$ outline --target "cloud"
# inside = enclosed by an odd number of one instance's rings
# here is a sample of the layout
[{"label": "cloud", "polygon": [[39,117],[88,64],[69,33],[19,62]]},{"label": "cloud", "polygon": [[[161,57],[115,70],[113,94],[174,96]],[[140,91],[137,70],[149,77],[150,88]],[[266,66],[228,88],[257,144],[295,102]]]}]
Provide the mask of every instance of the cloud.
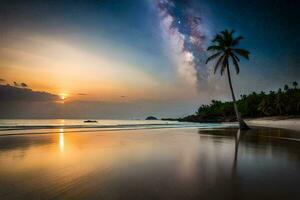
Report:
[{"label": "cloud", "polygon": [[14,81],[15,82],[13,82],[15,87],[19,87],[19,84],[18,83]]},{"label": "cloud", "polygon": [[20,83],[21,87],[24,87],[25,88],[29,86],[25,83]]},{"label": "cloud", "polygon": [[55,101],[59,100],[59,96],[50,93],[38,91],[33,91],[32,89],[26,88],[28,84],[22,83],[19,85],[18,83],[14,82],[14,85],[18,85],[22,87],[23,88],[7,85],[0,85],[0,101],[25,101],[29,102],[42,101]]},{"label": "cloud", "polygon": [[85,93],[79,93],[76,95],[83,96],[88,95]]},{"label": "cloud", "polygon": [[5,80],[1,78],[0,77],[0,82],[4,82]]},{"label": "cloud", "polygon": [[21,87],[26,88],[29,86],[25,83],[23,82],[21,83],[17,83],[15,80],[13,83],[15,87]]}]

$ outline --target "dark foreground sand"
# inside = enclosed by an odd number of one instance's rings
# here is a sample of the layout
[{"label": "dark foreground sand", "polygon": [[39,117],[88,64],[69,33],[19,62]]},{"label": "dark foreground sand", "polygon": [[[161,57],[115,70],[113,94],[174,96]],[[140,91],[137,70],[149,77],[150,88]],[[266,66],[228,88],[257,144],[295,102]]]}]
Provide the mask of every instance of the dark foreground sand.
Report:
[{"label": "dark foreground sand", "polygon": [[299,133],[295,132],[275,129],[262,129],[238,133],[236,129],[210,130],[193,129],[130,130],[104,132],[64,133],[64,130],[58,130],[58,133],[48,134],[0,136],[0,200],[13,199],[120,199],[124,200],[159,199],[167,200],[182,199],[250,199],[300,199],[300,142]]}]

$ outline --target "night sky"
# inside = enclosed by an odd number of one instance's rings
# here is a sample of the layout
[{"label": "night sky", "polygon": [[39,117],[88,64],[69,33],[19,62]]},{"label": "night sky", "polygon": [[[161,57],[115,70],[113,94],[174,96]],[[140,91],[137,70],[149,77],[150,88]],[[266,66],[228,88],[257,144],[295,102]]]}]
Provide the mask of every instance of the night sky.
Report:
[{"label": "night sky", "polygon": [[205,60],[209,54],[206,49],[215,34],[225,29],[235,29],[237,35],[244,35],[240,47],[250,51],[250,61],[242,60],[239,75],[232,78],[237,95],[255,92],[275,90],[294,81],[300,81],[299,37],[300,2],[289,0],[240,1],[236,0],[102,0],[95,1],[83,0],[37,1],[30,0],[26,1],[2,0],[0,8],[0,98],[1,118],[44,117],[58,118],[63,117],[140,118],[150,115],[161,117],[180,117],[194,112],[198,106],[213,99],[230,100],[227,78],[212,74],[212,65],[205,65]]}]

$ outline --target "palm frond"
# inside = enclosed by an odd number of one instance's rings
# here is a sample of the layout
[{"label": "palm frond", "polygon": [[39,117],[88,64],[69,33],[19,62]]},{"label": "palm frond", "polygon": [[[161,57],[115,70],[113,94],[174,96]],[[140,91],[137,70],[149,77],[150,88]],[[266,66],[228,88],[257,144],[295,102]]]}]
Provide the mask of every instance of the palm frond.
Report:
[{"label": "palm frond", "polygon": [[227,44],[228,40],[228,30],[223,31],[221,32],[224,43],[228,46]]},{"label": "palm frond", "polygon": [[223,36],[219,34],[218,33],[212,41],[214,43],[218,45],[218,46],[225,47],[226,46],[226,42]]},{"label": "palm frond", "polygon": [[214,74],[215,74],[217,70],[220,65],[220,64],[224,58],[225,56],[225,54],[223,54],[218,60],[215,65],[214,70]]},{"label": "palm frond", "polygon": [[240,59],[237,57],[239,56],[237,56],[233,53],[230,54],[235,57],[235,58],[239,63]]},{"label": "palm frond", "polygon": [[234,52],[243,57],[247,59],[249,59],[249,56],[250,52],[246,50],[242,49],[232,49]]},{"label": "palm frond", "polygon": [[213,46],[209,46],[207,49],[207,51],[219,51],[224,50],[224,48],[220,46],[216,45],[211,45]]},{"label": "palm frond", "polygon": [[214,54],[207,58],[207,59],[205,63],[206,64],[210,61],[216,58],[220,55],[221,55],[222,52],[217,52],[219,53]]},{"label": "palm frond", "polygon": [[226,30],[221,32],[221,33],[223,36],[225,43],[227,47],[231,46],[233,39],[233,35],[235,31],[233,30],[230,31],[226,29]]},{"label": "palm frond", "polygon": [[223,39],[221,35],[219,34],[218,33],[212,41],[213,43]]},{"label": "palm frond", "polygon": [[231,55],[232,60],[234,67],[235,65],[236,73],[239,74],[239,64],[234,55],[232,53]]},{"label": "palm frond", "polygon": [[228,30],[227,29],[225,30],[220,32],[224,37],[224,39],[227,34]]},{"label": "palm frond", "polygon": [[221,77],[223,75],[224,71],[226,68],[227,67],[228,67],[227,63],[228,61],[228,57],[229,56],[225,55],[222,63],[221,73]]},{"label": "palm frond", "polygon": [[234,46],[238,45],[241,39],[242,41],[243,37],[244,36],[239,36],[235,38],[234,38],[231,45]]}]

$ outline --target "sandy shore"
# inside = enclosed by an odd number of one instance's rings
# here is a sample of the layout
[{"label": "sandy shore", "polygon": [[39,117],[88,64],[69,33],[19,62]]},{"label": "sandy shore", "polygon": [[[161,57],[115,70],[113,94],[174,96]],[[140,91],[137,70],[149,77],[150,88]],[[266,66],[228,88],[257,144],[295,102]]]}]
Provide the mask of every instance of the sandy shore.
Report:
[{"label": "sandy shore", "polygon": [[0,200],[65,199],[79,200],[86,199],[127,200],[141,199],[146,200],[184,200],[215,199],[230,200],[234,199],[253,200],[263,200],[300,199],[300,175],[299,170],[300,162],[299,135],[293,131],[283,130],[280,133],[266,129],[253,129],[244,134],[239,135],[237,129],[218,129],[202,130],[198,128],[163,128],[159,129],[122,130],[108,131],[91,130],[87,132],[68,132],[64,129],[59,129],[57,133],[14,135],[0,137]]},{"label": "sandy shore", "polygon": [[277,117],[264,117],[266,118],[248,119],[244,120],[251,126],[259,126],[276,128],[280,128],[298,131],[300,131],[300,118],[295,118]]}]

